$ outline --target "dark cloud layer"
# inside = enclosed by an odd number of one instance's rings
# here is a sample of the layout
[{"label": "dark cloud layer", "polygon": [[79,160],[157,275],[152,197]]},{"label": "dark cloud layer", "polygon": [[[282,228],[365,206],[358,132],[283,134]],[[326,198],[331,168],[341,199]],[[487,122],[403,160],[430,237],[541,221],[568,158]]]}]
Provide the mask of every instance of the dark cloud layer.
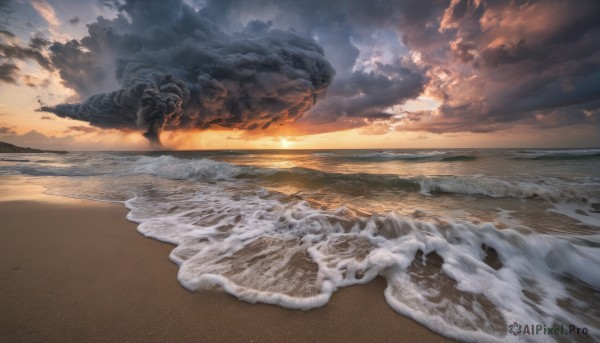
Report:
[{"label": "dark cloud layer", "polygon": [[[157,142],[162,129],[222,127],[242,129],[254,132],[280,125],[290,125],[303,132],[319,132],[372,125],[370,132],[387,132],[392,129],[435,132],[492,132],[522,125],[543,129],[574,125],[600,125],[600,0],[378,0],[374,1],[352,0],[221,0],[191,1],[199,7],[195,10],[179,1],[101,0],[104,5],[119,13],[114,20],[99,18],[87,26],[89,35],[81,39],[51,43],[38,37],[31,39],[27,47],[5,42],[0,43],[0,81],[15,83],[18,76],[17,59],[35,60],[45,69],[58,71],[64,85],[76,91],[82,102],[42,108],[60,116],[85,121],[96,127],[146,131],[147,137]],[[406,101],[423,95],[440,101],[440,108],[410,111],[401,108]]]},{"label": "dark cloud layer", "polygon": [[43,40],[36,38],[32,38],[29,47],[24,47],[14,44],[0,42],[0,57],[8,59],[31,59],[36,61],[39,65],[48,70],[53,70],[50,61],[40,52],[40,48],[43,47]]},{"label": "dark cloud layer", "polygon": [[[61,116],[86,121],[97,127],[135,130],[142,128],[151,141],[158,142],[161,129],[221,127],[254,130],[293,122],[314,104],[333,79],[334,70],[324,58],[322,48],[311,38],[294,32],[271,29],[270,24],[259,21],[250,21],[241,31],[226,35],[207,17],[178,1],[151,2],[131,0],[120,6],[121,15],[113,21],[100,18],[96,23],[89,25],[89,35],[80,41],[56,42],[50,46],[52,64],[58,69],[65,84],[84,96],[93,93],[98,85],[116,76],[120,89],[96,94],[77,104],[62,104],[41,109]],[[116,60],[116,74],[111,77],[109,68]]]},{"label": "dark cloud layer", "polygon": [[[16,84],[19,77],[19,67],[13,62],[16,60],[35,60],[40,66],[49,71],[53,70],[52,64],[42,51],[50,42],[44,39],[37,37],[30,38],[29,46],[25,47],[19,45],[9,40],[15,37],[11,32],[4,30],[0,32],[0,82],[11,83]],[[10,39],[5,39],[7,37]]]},{"label": "dark cloud layer", "polygon": [[0,81],[8,83],[16,83],[17,81],[18,74],[19,68],[14,64],[9,62],[5,62],[1,64],[0,65]]},{"label": "dark cloud layer", "polygon": [[[395,114],[388,108],[419,96],[424,89],[428,79],[422,66],[415,65],[401,48],[389,52],[397,57],[387,61],[374,61],[368,68],[363,68],[358,63],[362,55],[380,51],[378,45],[395,45],[386,39],[375,43],[373,36],[384,29],[392,32],[392,39],[399,37],[394,35],[401,18],[413,16],[416,11],[428,8],[415,1],[392,1],[386,0],[371,2],[359,0],[338,1],[320,0],[295,1],[289,0],[236,0],[220,1],[208,1],[203,11],[228,27],[234,27],[248,17],[255,16],[265,20],[271,20],[280,27],[290,27],[316,37],[324,49],[327,57],[336,70],[336,77],[325,98],[306,114],[301,120],[301,125],[314,127],[309,131],[322,131],[325,123],[339,122],[339,127],[344,128],[364,125],[374,120],[388,119]],[[377,60],[378,55],[374,53],[372,57]]]},{"label": "dark cloud layer", "polygon": [[376,66],[385,73],[355,71],[345,77],[340,77],[329,90],[327,98],[315,106],[307,120],[317,123],[334,121],[340,118],[389,119],[393,114],[384,110],[388,107],[403,103],[406,99],[416,98],[423,91],[426,78],[421,74],[403,66],[402,62],[398,62],[397,65],[380,65]]},{"label": "dark cloud layer", "polygon": [[[600,83],[600,3],[596,0],[499,1],[493,0],[433,0],[327,1],[215,0],[209,2],[207,10],[227,23],[234,24],[250,14],[264,18],[261,13],[267,13],[277,25],[291,24],[318,36],[339,75],[325,98],[302,121],[318,118],[317,122],[339,120],[348,117],[378,118],[392,117],[383,121],[401,130],[424,130],[438,133],[460,131],[489,132],[523,123],[540,127],[579,124],[598,124],[598,107]],[[399,39],[406,51],[396,50],[397,54],[411,55],[413,64],[403,61],[412,74],[401,78],[375,63],[370,79],[358,77],[362,72],[357,66],[361,55],[367,55],[376,45],[358,48],[386,29],[397,35],[381,43],[390,45]],[[404,113],[391,117],[388,107],[415,97],[424,90],[424,94],[438,98],[443,103],[438,110]],[[391,82],[379,85],[379,92],[365,93],[361,88],[375,83],[382,74]],[[361,125],[370,121],[353,121]],[[394,91],[394,84],[403,85]]]},{"label": "dark cloud layer", "polygon": [[578,124],[600,124],[597,114],[600,100],[600,27],[600,2],[593,0],[569,1],[483,1],[461,0],[437,8],[444,11],[440,21],[436,16],[427,19],[435,29],[424,35],[417,30],[426,21],[419,21],[410,26],[404,38],[410,48],[422,54],[423,63],[431,65],[428,91],[444,101],[436,113],[425,113],[407,121],[409,125],[400,129],[425,130],[438,133],[462,131],[489,132],[511,127],[517,124],[525,124],[537,127],[556,127]]}]

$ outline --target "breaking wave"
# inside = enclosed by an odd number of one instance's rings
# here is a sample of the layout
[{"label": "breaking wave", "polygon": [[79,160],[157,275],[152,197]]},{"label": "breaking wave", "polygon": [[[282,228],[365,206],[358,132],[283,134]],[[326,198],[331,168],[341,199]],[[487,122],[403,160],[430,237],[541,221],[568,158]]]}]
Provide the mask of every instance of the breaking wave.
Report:
[{"label": "breaking wave", "polygon": [[[328,186],[351,189],[356,188],[380,190],[385,189],[411,192],[418,191],[426,195],[445,193],[477,195],[499,198],[534,199],[538,198],[553,202],[564,200],[574,201],[585,204],[600,202],[600,189],[596,186],[590,187],[589,183],[583,182],[579,184],[566,183],[556,179],[540,178],[530,181],[510,181],[481,176],[429,176],[403,177],[393,174],[349,173],[338,173],[299,167],[285,168],[268,168],[249,166],[242,166],[227,162],[213,160],[208,158],[195,159],[181,158],[165,155],[156,157],[148,156],[118,156],[106,155],[90,159],[86,164],[79,164],[79,156],[71,156],[67,163],[40,164],[18,163],[12,166],[3,167],[3,171],[38,176],[87,176],[110,175],[130,175],[145,174],[172,180],[202,180],[259,179],[275,183],[294,183],[307,188],[316,188]],[[105,161],[110,156],[110,164]]]},{"label": "breaking wave", "polygon": [[539,198],[554,202],[562,200],[574,200],[583,203],[587,203],[591,201],[598,201],[598,197],[600,193],[587,190],[579,187],[562,184],[557,182],[549,183],[545,180],[540,180],[542,183],[506,181],[495,179],[479,177],[457,177],[450,176],[446,177],[436,177],[422,178],[419,180],[420,188],[422,193],[428,195],[432,193],[446,193],[478,195],[501,198],[514,198],[518,199],[535,198]]},{"label": "breaking wave", "polygon": [[215,161],[207,158],[197,159],[182,159],[164,155],[159,157],[142,157],[136,161],[135,166],[132,172],[152,175],[167,179],[178,180],[187,179],[194,180],[217,179],[215,180],[235,178],[244,175],[252,175],[268,173],[268,170],[236,165],[230,163]]},{"label": "breaking wave", "polygon": [[596,159],[600,159],[600,149],[576,149],[574,150],[527,150],[518,152],[514,154],[515,158],[519,159],[540,160],[577,160]]},{"label": "breaking wave", "polygon": [[335,290],[349,285],[367,283],[379,275],[389,281],[385,293],[387,301],[395,310],[453,338],[469,341],[495,341],[508,338],[506,327],[511,322],[552,323],[558,320],[588,325],[596,336],[600,334],[593,324],[600,316],[592,304],[578,303],[562,306],[576,292],[593,292],[600,287],[600,259],[592,247],[600,242],[539,234],[524,234],[511,229],[499,230],[489,223],[478,224],[456,221],[432,222],[391,212],[372,216],[363,216],[346,207],[330,211],[318,210],[301,200],[289,202],[266,190],[229,190],[221,185],[204,185],[202,191],[186,194],[154,194],[150,197],[141,194],[125,203],[131,211],[127,218],[140,224],[138,230],[144,235],[177,245],[169,257],[181,267],[177,279],[189,290],[219,287],[245,301],[270,303],[290,308],[307,309],[324,306]]}]

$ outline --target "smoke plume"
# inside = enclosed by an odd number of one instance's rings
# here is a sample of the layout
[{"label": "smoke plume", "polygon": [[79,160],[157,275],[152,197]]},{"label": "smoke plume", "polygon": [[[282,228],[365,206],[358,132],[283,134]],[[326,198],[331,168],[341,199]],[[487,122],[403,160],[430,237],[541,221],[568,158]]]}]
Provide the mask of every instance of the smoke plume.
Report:
[{"label": "smoke plume", "polygon": [[[312,38],[294,32],[272,29],[270,23],[252,21],[239,32],[228,34],[220,31],[202,11],[198,12],[178,0],[155,2],[131,0],[119,6],[120,14],[114,21],[101,18],[88,26],[89,37],[64,43],[56,42],[49,47],[51,62],[58,68],[64,84],[77,91],[80,96],[90,96],[81,103],[42,106],[41,110],[65,117],[88,122],[96,127],[136,130],[145,130],[144,135],[154,143],[159,144],[161,130],[189,128],[204,129],[215,127],[255,130],[293,122],[314,105],[318,98],[332,82],[335,72],[324,56],[323,50]],[[106,91],[95,88],[115,86],[119,89]]]}]

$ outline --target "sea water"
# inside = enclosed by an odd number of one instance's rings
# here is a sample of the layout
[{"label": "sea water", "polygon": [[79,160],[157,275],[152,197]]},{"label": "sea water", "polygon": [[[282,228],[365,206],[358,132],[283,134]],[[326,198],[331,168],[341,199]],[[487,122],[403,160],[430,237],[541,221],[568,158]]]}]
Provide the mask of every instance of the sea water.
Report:
[{"label": "sea water", "polygon": [[[512,150],[460,149],[456,150],[290,150],[118,153],[4,154],[0,157],[0,180],[5,175],[20,175],[47,188],[50,194],[124,203],[129,210],[128,219],[137,223],[140,234],[176,245],[169,258],[179,266],[178,281],[189,290],[219,287],[244,301],[275,304],[289,308],[310,309],[326,305],[333,292],[345,286],[368,283],[379,275],[387,280],[386,299],[391,308],[446,336],[467,341],[523,340],[528,341],[591,341],[600,339],[600,149],[520,149]],[[587,335],[528,335],[508,330],[513,326],[585,327]]]}]

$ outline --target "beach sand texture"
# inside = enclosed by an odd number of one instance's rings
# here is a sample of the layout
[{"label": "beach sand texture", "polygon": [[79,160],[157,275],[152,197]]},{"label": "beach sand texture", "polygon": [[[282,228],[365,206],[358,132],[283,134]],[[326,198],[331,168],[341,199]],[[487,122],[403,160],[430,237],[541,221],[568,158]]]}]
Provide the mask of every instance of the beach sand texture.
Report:
[{"label": "beach sand texture", "polygon": [[219,341],[280,341],[299,342],[314,341],[441,342],[450,341],[408,318],[395,313],[386,303],[384,297],[385,280],[379,278],[370,284],[345,288],[336,293],[325,307],[307,311],[291,310],[271,305],[245,303],[221,291],[203,291],[192,293],[182,288],[176,281],[177,266],[166,258],[173,246],[140,236],[136,231],[136,224],[125,220],[127,210],[120,205],[41,195],[31,188],[17,199],[6,197],[0,203],[1,233],[0,248],[0,342],[79,342],[102,341],[123,342],[160,341],[164,342]]}]

